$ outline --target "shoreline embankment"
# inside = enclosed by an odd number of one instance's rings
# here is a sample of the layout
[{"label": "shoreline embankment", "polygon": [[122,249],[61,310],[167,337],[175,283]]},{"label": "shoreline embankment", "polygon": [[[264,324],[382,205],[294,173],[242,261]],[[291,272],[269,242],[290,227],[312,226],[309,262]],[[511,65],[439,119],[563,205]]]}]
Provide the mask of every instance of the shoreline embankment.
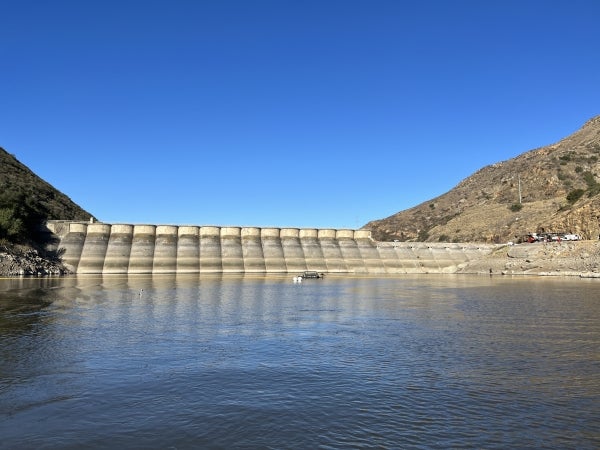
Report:
[{"label": "shoreline embankment", "polygon": [[46,261],[36,252],[13,253],[0,251],[0,277],[81,274],[166,274],[170,273],[261,274],[297,274],[309,269],[331,274],[364,275],[441,274],[471,274],[600,277],[600,241],[567,241],[542,243],[504,244],[404,242],[379,242],[372,239],[369,230],[353,230],[199,226],[140,225],[50,221],[47,228],[52,246],[49,253],[61,255],[61,260]]},{"label": "shoreline embankment", "polygon": [[575,276],[587,278],[600,278],[600,241],[592,240],[577,241],[543,242],[501,246],[494,251],[478,260],[470,262],[460,269],[458,273],[466,273],[514,275],[563,276]]}]

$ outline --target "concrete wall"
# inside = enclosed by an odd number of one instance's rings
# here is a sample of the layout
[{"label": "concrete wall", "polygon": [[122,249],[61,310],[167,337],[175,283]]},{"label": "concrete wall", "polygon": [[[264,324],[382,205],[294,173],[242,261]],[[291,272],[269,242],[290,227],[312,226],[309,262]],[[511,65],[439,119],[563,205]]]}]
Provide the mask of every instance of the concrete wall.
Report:
[{"label": "concrete wall", "polygon": [[192,226],[152,225],[138,225],[49,221],[47,225],[59,242],[54,246],[62,253],[63,262],[74,272],[79,274],[218,273],[300,273],[306,269],[327,273],[379,274],[426,273],[453,273],[468,262],[491,253],[496,246],[464,244],[384,242],[372,241],[369,230]]}]

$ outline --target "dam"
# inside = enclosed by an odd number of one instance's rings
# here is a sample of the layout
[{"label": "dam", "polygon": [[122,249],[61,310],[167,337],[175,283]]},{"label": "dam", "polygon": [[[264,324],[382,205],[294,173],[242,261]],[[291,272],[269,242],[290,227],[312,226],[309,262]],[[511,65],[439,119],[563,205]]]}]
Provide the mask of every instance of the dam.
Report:
[{"label": "dam", "polygon": [[177,273],[218,273],[297,274],[307,270],[325,273],[374,274],[454,273],[467,263],[489,254],[497,247],[492,244],[425,243],[405,242],[378,242],[372,239],[369,230],[299,228],[270,228],[223,226],[197,226],[118,224],[59,221],[48,221],[46,225],[52,244],[48,247],[60,255],[65,266],[75,274],[154,274]]}]

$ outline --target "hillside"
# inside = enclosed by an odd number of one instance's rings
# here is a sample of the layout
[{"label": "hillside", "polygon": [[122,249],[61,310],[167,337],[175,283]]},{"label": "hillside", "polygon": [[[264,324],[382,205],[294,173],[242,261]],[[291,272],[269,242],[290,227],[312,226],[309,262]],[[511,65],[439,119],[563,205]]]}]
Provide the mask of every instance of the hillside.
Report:
[{"label": "hillside", "polygon": [[70,198],[33,173],[30,169],[17,160],[15,156],[10,154],[0,147],[0,195],[5,199],[20,199],[28,202],[31,207],[48,219],[83,220],[89,220],[92,215],[73,202]]},{"label": "hillside", "polygon": [[487,166],[468,177],[447,193],[407,210],[402,211],[383,219],[370,222],[363,227],[372,230],[373,237],[377,240],[469,242],[505,242],[517,240],[529,232],[564,232],[580,234],[584,239],[597,239],[600,231],[600,115],[588,121],[580,130],[554,144],[526,152],[512,159]]},{"label": "hillside", "polygon": [[0,147],[0,276],[51,274],[62,274],[67,272],[60,262],[59,255],[45,251],[47,233],[39,233],[42,224],[48,219],[89,220],[91,215],[76,204],[68,197],[40,178],[13,156]]}]

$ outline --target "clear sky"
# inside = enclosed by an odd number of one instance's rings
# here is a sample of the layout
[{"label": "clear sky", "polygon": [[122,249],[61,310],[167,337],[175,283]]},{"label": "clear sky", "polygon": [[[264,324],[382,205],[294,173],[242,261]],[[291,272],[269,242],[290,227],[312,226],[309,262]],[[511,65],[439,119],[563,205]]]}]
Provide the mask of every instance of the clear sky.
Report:
[{"label": "clear sky", "polygon": [[124,223],[355,228],[441,195],[482,167],[560,140],[600,113],[600,1],[362,0],[126,0],[54,1],[0,0],[0,145],[35,172],[103,222]]}]

